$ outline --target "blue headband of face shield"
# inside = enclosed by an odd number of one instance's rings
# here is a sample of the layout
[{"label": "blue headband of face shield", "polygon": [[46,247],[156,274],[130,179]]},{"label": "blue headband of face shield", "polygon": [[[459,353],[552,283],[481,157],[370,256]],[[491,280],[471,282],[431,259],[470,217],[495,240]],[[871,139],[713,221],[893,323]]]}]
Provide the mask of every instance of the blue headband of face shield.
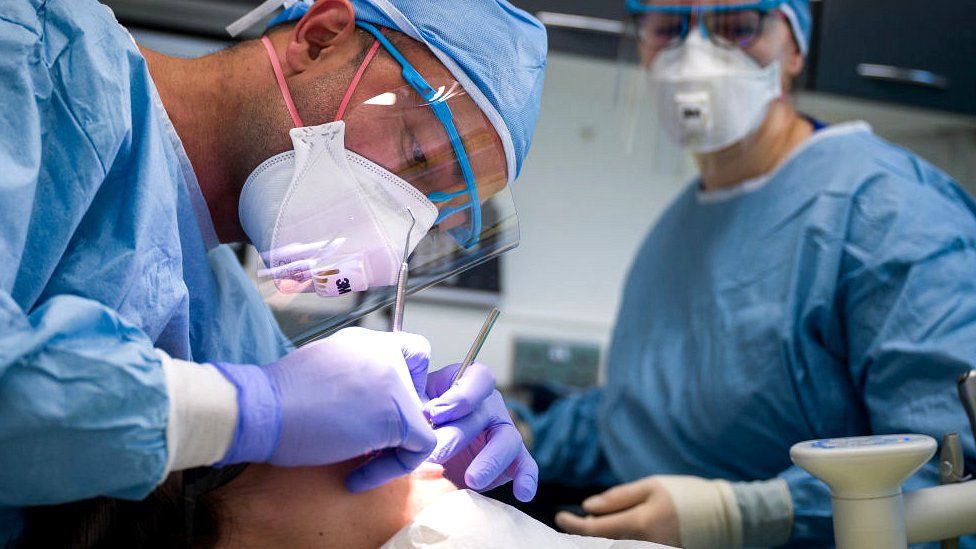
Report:
[{"label": "blue headband of face shield", "polygon": [[433,192],[426,196],[434,204],[447,202],[461,196],[468,195],[469,201],[465,204],[445,209],[440,212],[435,223],[438,223],[469,208],[470,221],[467,228],[457,227],[448,230],[464,248],[470,248],[477,244],[481,234],[482,224],[480,200],[474,174],[463,143],[453,120],[453,115],[445,99],[440,96],[440,92],[432,87],[413,67],[410,63],[379,29],[368,23],[357,20],[356,25],[373,36],[402,68],[402,76],[411,88],[423,98],[445,130],[463,176],[465,189],[453,193]]},{"label": "blue headband of face shield", "polygon": [[763,12],[768,12],[778,9],[785,14],[790,24],[792,32],[802,54],[807,56],[812,28],[812,20],[808,0],[758,0],[736,4],[726,4],[704,5],[692,2],[681,5],[651,5],[644,3],[648,0],[626,0],[626,8],[630,14],[639,15],[653,13],[671,14],[681,16],[688,16],[692,14],[699,14],[731,12],[746,10],[753,10]]}]

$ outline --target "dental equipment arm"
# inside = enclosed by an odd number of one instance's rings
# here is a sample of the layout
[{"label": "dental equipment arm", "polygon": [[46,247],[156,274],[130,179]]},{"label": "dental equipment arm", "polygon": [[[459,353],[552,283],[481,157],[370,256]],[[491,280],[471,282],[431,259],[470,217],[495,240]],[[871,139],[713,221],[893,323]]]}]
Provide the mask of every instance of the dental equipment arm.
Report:
[{"label": "dental equipment arm", "polygon": [[794,446],[790,453],[796,463],[828,484],[832,489],[835,534],[837,549],[903,549],[907,544],[934,541],[976,533],[976,483],[968,482],[927,488],[902,495],[901,483],[934,455],[936,445],[935,440],[924,435],[892,435],[883,437],[857,437],[802,442]]},{"label": "dental equipment arm", "polygon": [[[935,453],[935,440],[925,435],[889,435],[803,442],[793,446],[791,453],[794,462],[828,484],[832,490],[835,533],[838,549],[900,548],[908,544],[948,539],[976,533],[976,482],[963,482],[922,489],[902,496],[901,485],[907,477],[919,469]],[[972,427],[976,430],[976,418],[972,397],[975,371],[969,371],[959,379],[958,390]],[[955,449],[949,446],[946,456],[951,455]]]}]

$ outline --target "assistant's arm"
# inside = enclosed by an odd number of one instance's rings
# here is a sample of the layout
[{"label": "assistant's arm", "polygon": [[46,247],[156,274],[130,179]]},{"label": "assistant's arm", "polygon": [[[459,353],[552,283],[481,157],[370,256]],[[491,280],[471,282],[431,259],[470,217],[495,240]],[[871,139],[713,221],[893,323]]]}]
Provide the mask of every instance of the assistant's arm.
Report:
[{"label": "assistant's arm", "polygon": [[531,433],[531,455],[538,462],[541,482],[556,482],[569,485],[596,485],[609,486],[618,482],[610,470],[599,441],[598,410],[603,389],[595,388],[582,393],[563,398],[555,402],[544,413],[536,414],[521,406],[510,405],[516,413],[527,425]]}]

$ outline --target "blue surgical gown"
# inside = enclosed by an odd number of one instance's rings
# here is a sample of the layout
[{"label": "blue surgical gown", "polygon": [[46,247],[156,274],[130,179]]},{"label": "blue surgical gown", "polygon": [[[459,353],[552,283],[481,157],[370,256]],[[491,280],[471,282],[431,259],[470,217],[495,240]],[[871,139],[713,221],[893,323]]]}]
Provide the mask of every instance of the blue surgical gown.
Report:
[{"label": "blue surgical gown", "polygon": [[55,503],[101,495],[135,499],[146,495],[161,481],[167,456],[166,435],[168,400],[156,347],[179,359],[263,364],[280,356],[288,344],[231,250],[219,245],[188,159],[159,101],[144,58],[108,9],[92,0],[4,0],[0,13],[0,508],[0,546],[15,527],[14,507]]},{"label": "blue surgical gown", "polygon": [[[826,486],[790,463],[789,446],[802,440],[880,433],[924,433],[937,439],[952,430],[961,434],[968,471],[976,471],[976,447],[955,387],[957,376],[976,366],[976,206],[952,179],[920,158],[873,135],[864,124],[847,124],[819,131],[766,181],[754,182],[717,200],[691,186],[667,209],[638,252],[625,287],[609,353],[606,386],[558,403],[535,422],[536,454],[544,479],[570,481],[597,480],[623,482],[654,474],[686,474],[740,481],[783,478],[791,489],[795,515],[791,545],[821,547],[832,543],[830,499]],[[906,483],[909,490],[939,482],[934,461]],[[972,537],[962,545],[976,548]]]}]

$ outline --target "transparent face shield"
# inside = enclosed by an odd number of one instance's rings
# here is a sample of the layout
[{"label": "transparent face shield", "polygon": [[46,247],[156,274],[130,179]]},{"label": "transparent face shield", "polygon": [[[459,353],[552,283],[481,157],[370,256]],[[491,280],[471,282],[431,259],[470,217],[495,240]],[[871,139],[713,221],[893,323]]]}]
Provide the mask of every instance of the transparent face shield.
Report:
[{"label": "transparent face shield", "polygon": [[652,145],[666,157],[678,156],[685,152],[707,154],[727,148],[753,134],[764,120],[770,103],[782,95],[780,57],[790,35],[789,27],[780,9],[784,0],[703,0],[699,1],[651,0],[628,0],[629,18],[620,54],[621,76],[622,99],[627,102],[631,125],[624,130],[628,149],[646,151],[645,146]]},{"label": "transparent face shield", "polygon": [[[271,194],[249,202],[283,204],[255,226],[268,227],[257,240],[243,223],[257,250],[247,258],[258,287],[286,336],[297,345],[327,334],[392,303],[404,249],[410,250],[408,293],[422,290],[518,246],[518,218],[508,180],[506,156],[498,133],[463,87],[442,66],[423,75],[376,27],[359,22],[375,39],[343,100],[336,118],[345,123],[303,128],[291,104],[297,128],[290,131],[295,150],[273,158],[255,170],[244,189],[261,187]],[[403,70],[396,85],[376,84],[370,73],[370,64],[376,55],[390,55]],[[286,165],[277,178],[264,175],[278,164]],[[265,184],[251,185],[257,173]]]}]

